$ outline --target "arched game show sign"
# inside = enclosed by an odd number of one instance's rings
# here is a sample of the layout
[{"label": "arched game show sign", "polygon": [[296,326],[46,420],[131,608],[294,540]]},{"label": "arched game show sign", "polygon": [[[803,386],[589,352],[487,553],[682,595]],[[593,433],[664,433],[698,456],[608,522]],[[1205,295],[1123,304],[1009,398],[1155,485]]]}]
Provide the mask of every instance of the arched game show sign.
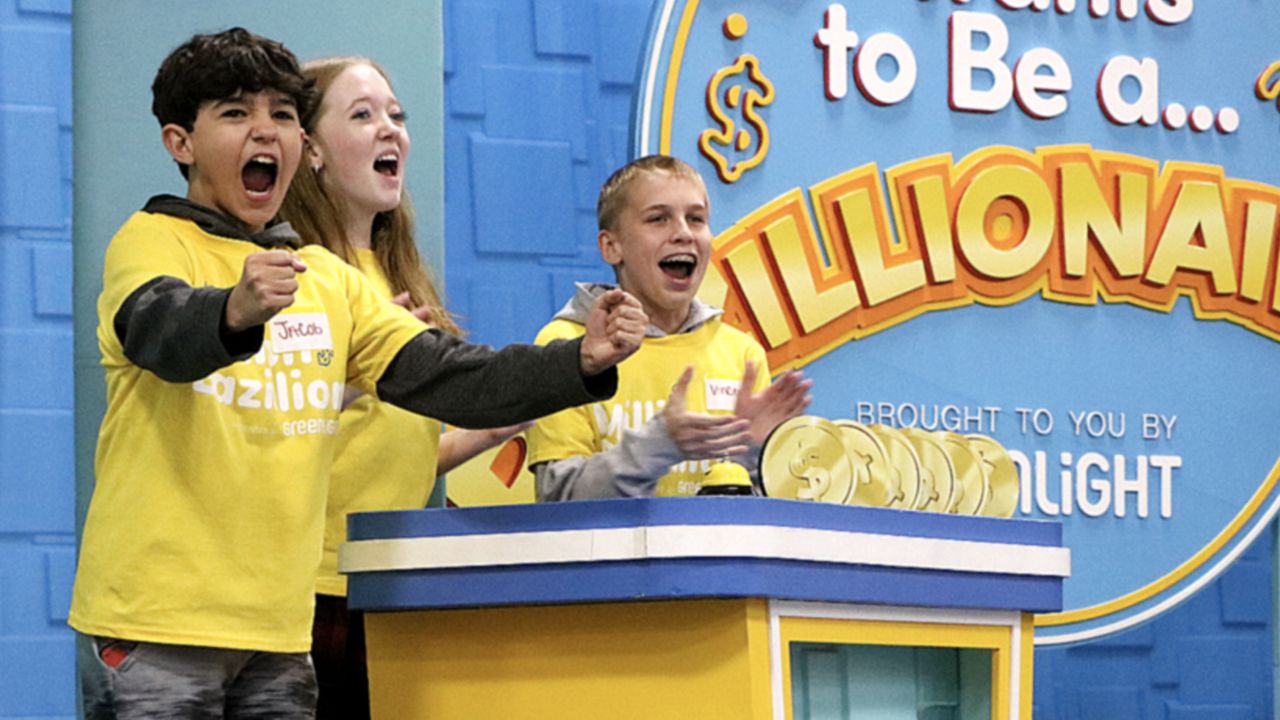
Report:
[{"label": "arched game show sign", "polygon": [[664,152],[692,161],[707,178],[718,239],[702,295],[765,345],[775,371],[800,366],[815,382],[814,414],[833,419],[989,436],[1009,450],[1021,485],[1015,516],[1060,521],[1073,559],[1063,612],[1037,618],[1037,643],[1052,645],[1102,637],[1156,617],[1218,576],[1267,525],[1280,503],[1280,385],[1273,379],[1280,355],[1280,251],[1280,166],[1274,149],[1280,137],[1279,5],[1248,0],[896,0],[879,2],[660,0],[653,15],[633,124],[636,154]]}]

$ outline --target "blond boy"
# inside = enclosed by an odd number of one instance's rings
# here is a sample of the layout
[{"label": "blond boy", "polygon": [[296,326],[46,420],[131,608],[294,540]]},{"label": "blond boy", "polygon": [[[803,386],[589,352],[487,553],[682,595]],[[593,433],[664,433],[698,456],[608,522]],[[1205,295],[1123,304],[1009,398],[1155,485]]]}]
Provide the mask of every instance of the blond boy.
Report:
[{"label": "blond boy", "polygon": [[598,244],[603,259],[614,268],[618,286],[580,284],[576,295],[536,337],[539,344],[583,335],[591,301],[620,288],[638,299],[650,321],[640,350],[619,366],[619,392],[610,400],[562,411],[539,421],[529,433],[529,462],[535,476],[539,501],[628,496],[697,494],[710,458],[733,458],[755,475],[760,444],[777,424],[807,408],[809,382],[790,372],[770,386],[764,350],[753,338],[723,322],[722,311],[698,301],[696,295],[711,258],[710,205],[703,179],[691,166],[675,158],[655,155],[637,159],[615,172],[604,185],[598,198]]}]

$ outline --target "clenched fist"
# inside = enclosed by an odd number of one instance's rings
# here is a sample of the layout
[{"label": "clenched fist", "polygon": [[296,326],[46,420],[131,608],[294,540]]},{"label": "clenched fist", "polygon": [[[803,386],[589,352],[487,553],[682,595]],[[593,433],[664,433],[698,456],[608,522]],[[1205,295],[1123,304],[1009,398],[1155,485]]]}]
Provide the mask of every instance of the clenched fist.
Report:
[{"label": "clenched fist", "polygon": [[232,290],[226,305],[225,318],[227,328],[233,333],[264,324],[283,309],[293,304],[298,285],[296,274],[306,271],[306,265],[291,252],[284,250],[269,250],[251,254],[245,260],[240,280]]},{"label": "clenched fist", "polygon": [[593,376],[617,364],[638,350],[643,339],[648,323],[648,319],[639,301],[625,291],[615,288],[604,293],[592,304],[586,323],[586,332],[581,345],[580,368],[584,376]]}]

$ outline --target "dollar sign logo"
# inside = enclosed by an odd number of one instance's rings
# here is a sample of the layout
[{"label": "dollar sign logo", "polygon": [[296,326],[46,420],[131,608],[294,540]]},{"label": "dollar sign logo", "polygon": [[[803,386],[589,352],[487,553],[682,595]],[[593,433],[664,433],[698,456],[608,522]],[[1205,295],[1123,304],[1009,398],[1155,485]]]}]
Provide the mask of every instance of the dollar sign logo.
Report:
[{"label": "dollar sign logo", "polygon": [[[768,126],[757,112],[757,108],[770,105],[775,94],[773,85],[761,71],[759,60],[753,55],[740,55],[732,66],[719,69],[712,77],[707,86],[707,109],[718,128],[704,130],[699,136],[698,145],[700,150],[715,166],[722,181],[732,183],[740,179],[744,172],[760,164],[768,153],[770,143]],[[740,113],[740,118],[731,117],[731,113]]]},{"label": "dollar sign logo", "polygon": [[799,489],[796,494],[797,499],[804,500],[816,500],[822,498],[827,492],[831,486],[830,472],[825,468],[821,466],[817,449],[813,447],[802,447],[796,455],[789,463],[788,468],[793,476],[805,481],[805,486]]}]

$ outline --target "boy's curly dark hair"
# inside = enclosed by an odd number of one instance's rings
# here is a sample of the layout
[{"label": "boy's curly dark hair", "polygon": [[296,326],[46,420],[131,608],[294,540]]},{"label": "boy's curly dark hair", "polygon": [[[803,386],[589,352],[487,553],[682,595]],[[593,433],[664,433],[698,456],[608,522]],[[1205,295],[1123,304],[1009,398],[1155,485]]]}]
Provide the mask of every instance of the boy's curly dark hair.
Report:
[{"label": "boy's curly dark hair", "polygon": [[171,52],[162,63],[152,85],[153,98],[152,111],[161,125],[178,124],[189,131],[193,129],[196,116],[202,103],[231,97],[240,92],[257,92],[267,89],[277,90],[293,98],[300,115],[305,113],[314,93],[314,82],[304,77],[296,56],[279,42],[257,35],[239,27],[234,27],[215,34],[198,34]]}]

